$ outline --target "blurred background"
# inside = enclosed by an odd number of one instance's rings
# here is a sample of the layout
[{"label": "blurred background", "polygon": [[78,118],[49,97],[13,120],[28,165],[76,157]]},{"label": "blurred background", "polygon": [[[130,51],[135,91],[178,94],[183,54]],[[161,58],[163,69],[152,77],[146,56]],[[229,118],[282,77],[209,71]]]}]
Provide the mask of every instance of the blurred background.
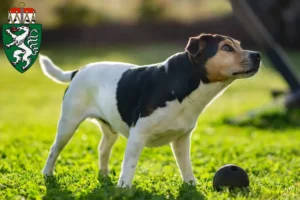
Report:
[{"label": "blurred background", "polygon": [[[220,199],[220,193],[211,194],[211,182],[214,172],[221,166],[227,163],[239,164],[249,171],[251,182],[251,190],[248,198],[270,199],[298,199],[299,185],[300,141],[300,112],[290,112],[279,106],[250,118],[234,124],[228,120],[269,104],[274,100],[270,93],[274,89],[287,91],[289,86],[268,59],[267,52],[253,41],[254,37],[245,28],[233,14],[228,0],[42,0],[0,0],[0,23],[7,23],[8,9],[19,6],[20,1],[24,1],[26,7],[33,7],[36,11],[36,23],[43,24],[42,41],[40,53],[49,56],[57,66],[65,70],[73,70],[92,62],[107,61],[119,61],[141,65],[161,62],[171,55],[184,50],[189,37],[204,33],[215,33],[228,35],[241,41],[242,48],[263,52],[261,70],[252,78],[235,81],[229,89],[209,107],[199,118],[193,137],[191,152],[196,178],[201,181],[198,188],[210,199]],[[94,195],[120,194],[111,186],[103,187],[102,183],[97,181],[97,147],[100,136],[98,128],[89,122],[83,122],[78,131],[62,153],[56,169],[59,185],[55,187],[43,183],[43,178],[40,173],[55,135],[66,85],[57,84],[45,77],[37,61],[29,70],[22,74],[16,71],[8,60],[1,44],[0,47],[0,199],[56,199],[73,199],[73,194],[88,199],[104,199],[87,197]],[[300,72],[300,0],[247,0],[254,11],[274,38],[283,48],[292,64],[293,68]],[[164,194],[168,200],[171,187],[175,197],[182,190],[177,187],[182,183],[169,146],[165,146],[161,148],[145,149],[141,157],[135,181],[147,191],[134,194],[140,198],[151,199],[152,195],[147,193]],[[126,142],[122,136],[113,149],[113,158],[110,163],[113,183],[117,183]],[[203,199],[193,197],[194,192],[189,192],[189,196],[182,196],[186,199]],[[225,199],[235,198],[227,193],[222,193]]]},{"label": "blurred background", "polygon": [[[132,0],[128,1],[122,0],[53,0],[49,1],[31,0],[24,0],[25,7],[33,7],[36,11],[36,23],[43,24],[42,41],[40,53],[48,55],[59,67],[66,69],[76,69],[90,62],[107,61],[116,61],[134,63],[140,65],[161,62],[171,55],[184,50],[189,37],[203,33],[215,33],[227,35],[239,40],[244,49],[265,51],[253,41],[253,35],[251,36],[232,11],[231,5],[228,0]],[[299,55],[300,47],[300,0],[247,0],[251,8],[278,43],[282,46],[291,62],[296,74],[300,75],[300,59]],[[55,92],[63,95],[64,86],[54,85],[42,75],[38,62],[24,75],[16,73],[7,59],[2,48],[0,58],[3,77],[0,81],[0,96],[0,104],[6,105],[11,102],[11,106],[5,108],[9,113],[12,109],[22,115],[21,103],[12,104],[12,99],[28,99],[22,102],[27,108],[36,109],[38,105],[30,103],[41,99],[42,91],[46,87],[55,88]],[[253,80],[244,80],[248,90],[243,91],[244,85],[234,84],[227,94],[228,104],[220,103],[211,109],[222,110],[232,116],[252,109],[268,103],[272,100],[271,89],[288,90],[289,87],[280,74],[276,71],[265,53],[263,59],[263,68]],[[1,0],[0,15],[0,23],[7,23],[8,10],[13,7],[19,7],[20,0]],[[55,108],[60,105],[61,99],[59,95],[50,102]],[[44,113],[48,118],[54,116],[46,109]],[[49,98],[49,94],[45,92],[45,98]],[[20,87],[19,80],[25,83]],[[250,98],[256,101],[245,101]],[[11,95],[11,91],[17,92]],[[19,110],[15,109],[17,104]],[[37,81],[41,85],[36,85]]]},{"label": "blurred background", "polygon": [[[202,32],[209,32],[229,35],[242,41],[244,45],[249,45],[253,44],[252,40],[244,29],[240,26],[238,21],[234,17],[231,11],[231,6],[227,0],[132,0],[128,1],[120,0],[54,0],[50,1],[30,0],[25,0],[26,7],[32,7],[36,9],[37,15],[37,23],[43,24],[43,47],[50,45],[64,45],[75,44],[79,45],[124,44],[141,44],[157,42],[174,42],[185,43],[189,36],[196,35]],[[296,49],[300,48],[300,26],[300,0],[247,0],[254,11],[277,41],[285,47]],[[20,1],[12,0],[2,0],[0,9],[1,21],[3,23],[7,22],[7,12],[10,7],[18,7]]]}]

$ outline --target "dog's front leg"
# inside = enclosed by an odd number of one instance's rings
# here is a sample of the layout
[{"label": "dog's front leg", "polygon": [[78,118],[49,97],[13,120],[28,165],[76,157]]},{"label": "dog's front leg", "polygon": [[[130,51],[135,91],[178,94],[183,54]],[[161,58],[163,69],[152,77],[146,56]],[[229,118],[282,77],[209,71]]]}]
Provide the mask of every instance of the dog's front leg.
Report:
[{"label": "dog's front leg", "polygon": [[118,183],[117,187],[121,187],[123,188],[127,187],[131,187],[138,160],[146,142],[146,138],[143,133],[135,131],[130,131],[130,136],[129,136],[126,148],[125,154],[122,165],[122,169],[120,177]]},{"label": "dog's front leg", "polygon": [[182,136],[176,140],[171,143],[172,150],[175,157],[176,161],[181,173],[182,178],[184,182],[193,184],[194,186],[196,183],[196,181],[193,174],[191,161],[190,158],[190,139],[191,133],[189,133]]}]

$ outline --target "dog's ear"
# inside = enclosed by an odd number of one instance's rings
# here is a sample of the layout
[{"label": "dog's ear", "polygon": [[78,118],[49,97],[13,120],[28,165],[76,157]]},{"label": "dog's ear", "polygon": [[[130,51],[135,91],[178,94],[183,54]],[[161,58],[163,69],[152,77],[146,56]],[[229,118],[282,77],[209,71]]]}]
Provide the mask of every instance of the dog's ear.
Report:
[{"label": "dog's ear", "polygon": [[202,53],[205,48],[206,44],[206,41],[205,41],[207,37],[212,36],[209,34],[201,34],[201,35],[194,37],[190,37],[187,45],[185,49],[192,57],[196,57],[198,55]]}]

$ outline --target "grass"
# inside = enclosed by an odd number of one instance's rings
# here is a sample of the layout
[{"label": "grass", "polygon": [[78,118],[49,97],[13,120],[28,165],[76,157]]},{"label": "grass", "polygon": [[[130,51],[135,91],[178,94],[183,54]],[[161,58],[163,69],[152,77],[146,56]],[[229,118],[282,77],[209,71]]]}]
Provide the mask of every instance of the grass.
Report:
[{"label": "grass", "polygon": [[[57,122],[60,112],[62,97],[66,86],[56,84],[43,75],[37,62],[26,74],[20,74],[12,68],[3,53],[0,56],[1,67],[0,84],[0,199],[153,199],[284,199],[300,199],[300,136],[299,121],[290,122],[286,112],[280,111],[273,117],[262,115],[263,122],[260,126],[260,120],[239,125],[231,125],[224,123],[226,118],[233,117],[255,108],[266,104],[271,101],[270,90],[287,88],[283,81],[274,71],[267,67],[263,68],[256,77],[250,79],[236,81],[224,94],[211,105],[199,119],[196,131],[193,133],[191,153],[194,172],[199,184],[195,187],[183,185],[169,146],[144,150],[139,161],[132,189],[123,190],[115,188],[118,178],[126,142],[124,138],[120,137],[113,149],[112,156],[110,162],[111,174],[109,180],[103,180],[97,173],[97,146],[101,136],[97,127],[90,123],[84,122],[58,159],[55,178],[45,180],[40,173],[55,135]],[[110,60],[131,62],[143,64],[161,61],[173,53],[181,51],[182,47],[174,45],[154,45],[145,47],[101,47],[101,49],[72,48],[56,51],[52,49],[45,49],[41,53],[49,55],[56,64],[66,69],[72,69],[77,68],[86,63],[101,60]],[[250,178],[250,188],[246,190],[241,190],[217,192],[212,189],[212,178],[217,169],[226,163],[234,163],[245,169],[248,173]],[[293,60],[296,64],[300,64],[300,58],[294,53]]]}]

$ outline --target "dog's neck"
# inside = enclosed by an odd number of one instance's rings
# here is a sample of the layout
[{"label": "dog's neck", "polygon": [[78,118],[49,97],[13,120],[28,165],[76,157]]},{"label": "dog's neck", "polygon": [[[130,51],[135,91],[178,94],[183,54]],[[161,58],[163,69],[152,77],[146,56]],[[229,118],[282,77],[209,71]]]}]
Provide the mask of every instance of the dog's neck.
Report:
[{"label": "dog's neck", "polygon": [[205,68],[205,64],[206,60],[204,58],[195,62],[195,60],[191,58],[190,54],[189,53],[185,51],[186,52],[181,52],[174,55],[168,58],[166,62],[170,65],[176,65],[178,66],[179,65],[192,73],[194,79],[198,79],[200,82],[200,79],[202,83],[207,84],[211,82],[207,76],[207,72]]},{"label": "dog's neck", "polygon": [[[201,103],[207,104],[217,97],[221,95],[225,90],[232,82],[231,80],[219,82],[211,82],[208,80],[204,66],[204,62],[199,62],[196,66],[189,57],[189,54],[186,52],[182,52],[174,55],[167,59],[166,64],[167,62],[167,69],[170,76],[178,75],[174,78],[177,80],[178,84],[182,84],[181,87],[186,84],[189,90],[189,94],[185,94],[190,98],[196,101],[200,99],[205,101]],[[179,100],[180,102],[180,97]]]}]

